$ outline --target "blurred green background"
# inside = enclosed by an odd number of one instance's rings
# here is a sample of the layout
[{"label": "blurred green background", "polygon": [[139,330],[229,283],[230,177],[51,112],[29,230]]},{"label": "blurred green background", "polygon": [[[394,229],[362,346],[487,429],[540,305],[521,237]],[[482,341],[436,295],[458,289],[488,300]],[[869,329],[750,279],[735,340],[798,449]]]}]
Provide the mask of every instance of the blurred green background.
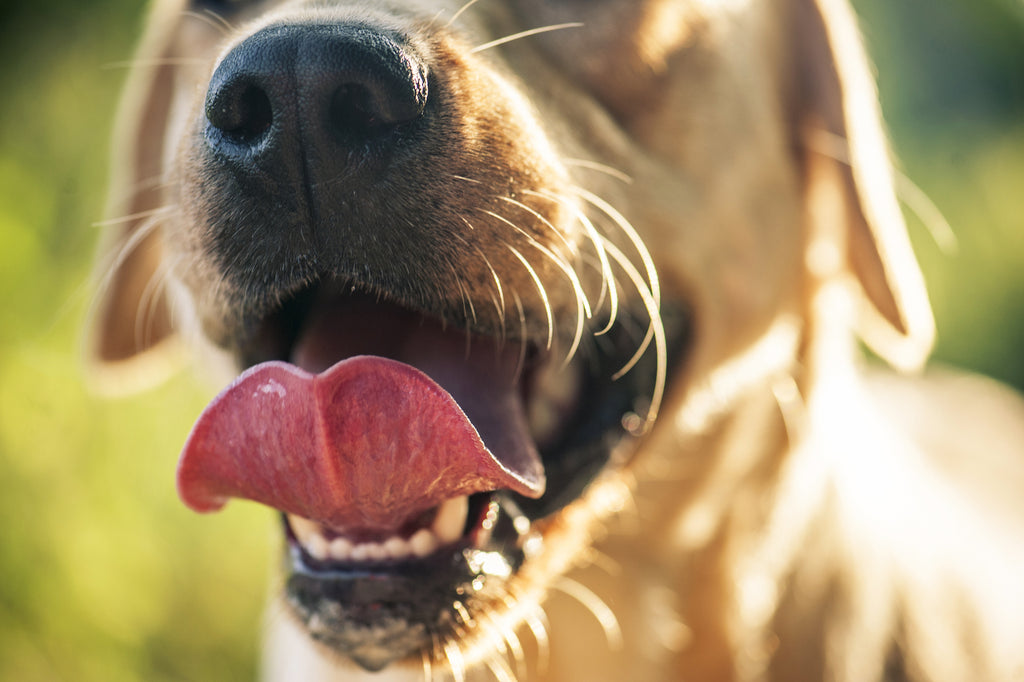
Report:
[{"label": "blurred green background", "polygon": [[[113,65],[128,59],[141,22],[143,3],[126,0],[51,0],[7,3],[0,9],[0,275],[0,545],[0,681],[235,680],[253,679],[260,621],[276,544],[273,518],[253,505],[231,504],[225,513],[202,518],[181,507],[173,490],[173,473],[178,449],[209,393],[185,373],[156,391],[128,399],[100,400],[86,392],[80,362],[81,326],[90,299],[89,269],[102,212],[110,122],[124,69]],[[911,218],[912,236],[926,270],[940,329],[937,357],[985,372],[1024,389],[1024,5],[1018,0],[857,0],[869,46],[879,68],[883,105],[905,173],[936,203],[959,237],[956,253],[938,250],[921,221]]]}]

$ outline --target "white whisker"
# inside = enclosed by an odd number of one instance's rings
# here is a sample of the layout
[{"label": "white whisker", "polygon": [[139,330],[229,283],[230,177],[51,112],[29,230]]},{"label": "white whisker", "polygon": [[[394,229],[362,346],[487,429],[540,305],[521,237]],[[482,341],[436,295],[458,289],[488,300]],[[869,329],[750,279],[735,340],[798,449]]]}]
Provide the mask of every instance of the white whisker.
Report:
[{"label": "white whisker", "polygon": [[[585,320],[591,317],[591,309],[583,291],[582,285],[576,272],[567,262],[509,220],[495,213],[485,210],[484,212],[511,227],[526,238],[530,244],[551,260],[569,279],[574,291],[577,304],[577,323],[573,341],[565,359],[563,366],[567,365],[578,349],[585,326]],[[549,325],[548,349],[550,348],[553,331]],[[531,267],[531,273],[538,284],[542,288],[539,278],[533,273]],[[542,294],[546,304],[550,310],[546,295]],[[549,312],[549,324],[553,321]]]},{"label": "white whisker", "polygon": [[608,324],[602,329],[597,331],[594,335],[601,335],[607,333],[612,327],[618,313],[618,299],[614,276],[603,244],[603,239],[594,225],[581,209],[568,199],[548,192],[536,192],[528,190],[524,194],[536,195],[561,204],[571,211],[583,227],[586,235],[593,245],[601,265],[602,281],[602,287],[596,303],[592,306],[592,310],[599,310],[603,303],[605,296],[609,296],[610,312]]},{"label": "white whisker", "polygon": [[506,661],[496,654],[487,659],[486,665],[495,678],[496,682],[517,682],[517,678]]},{"label": "white whisker", "polygon": [[465,626],[470,627],[474,626],[474,620],[465,606],[460,600],[455,600],[452,605],[460,622]]},{"label": "white whisker", "polygon": [[553,588],[564,593],[577,601],[587,609],[597,620],[604,632],[609,648],[613,650],[621,650],[623,646],[622,632],[617,619],[609,606],[592,591],[579,582],[563,576],[552,584]]},{"label": "white whisker", "polygon": [[618,248],[606,241],[606,247],[616,262],[633,282],[643,302],[650,321],[647,333],[634,356],[612,378],[616,380],[631,370],[648,348],[653,338],[657,355],[657,364],[655,385],[652,391],[651,404],[645,419],[646,427],[652,425],[657,415],[664,392],[667,367],[667,347],[664,328],[660,317],[658,304],[653,295],[646,287],[642,276]]},{"label": "white whisker", "polygon": [[143,218],[148,218],[163,212],[168,212],[176,208],[172,205],[167,205],[156,208],[125,215],[115,218],[111,218],[91,223],[93,227],[106,227],[118,225]]},{"label": "white whisker", "polygon": [[434,680],[432,664],[432,654],[425,649],[421,651],[423,682],[433,682]]},{"label": "white whisker", "polygon": [[[498,320],[501,328],[501,338],[504,340],[506,320],[505,299],[503,289],[498,274],[480,247],[475,244],[472,244],[461,235],[456,233],[455,237],[465,246],[474,250],[483,262],[490,273],[495,286],[496,294],[491,293],[491,301],[494,306],[498,316]],[[475,230],[475,227],[464,217],[460,216],[460,218],[467,226],[471,230]],[[473,319],[475,323],[477,318],[474,311]]]},{"label": "white whisker", "polygon": [[622,567],[616,560],[590,545],[583,553],[583,558],[592,565],[599,568],[610,576],[616,577],[622,574]]},{"label": "white whisker", "polygon": [[[569,241],[567,237],[544,216],[536,210],[529,206],[513,198],[501,195],[500,199],[517,207],[529,213],[535,218],[547,227],[559,238],[566,247],[569,253],[574,255],[578,255],[576,246]],[[540,193],[527,190],[525,193],[531,193],[535,195]]]},{"label": "white whisker", "polygon": [[537,646],[537,672],[539,676],[545,677],[550,665],[550,646],[549,629],[545,611],[539,606],[524,617],[524,623],[530,631]]},{"label": "white whisker", "polygon": [[612,206],[596,195],[580,187],[576,187],[575,191],[582,198],[597,208],[610,218],[628,238],[635,248],[643,263],[647,274],[649,289],[656,307],[660,307],[660,287],[656,270],[652,259],[641,238],[626,218]]},{"label": "white whisker", "polygon": [[480,0],[469,0],[461,7],[456,11],[444,27],[446,29],[450,28],[459,18],[463,14]]},{"label": "white whisker", "polygon": [[578,28],[585,25],[579,22],[566,23],[546,26],[527,30],[485,43],[470,50],[470,53],[474,54],[523,38],[544,33],[571,28]]},{"label": "white whisker", "polygon": [[[940,210],[925,192],[905,174],[892,167],[898,198],[919,218],[940,250],[945,254],[955,254],[958,250],[959,244],[955,231]],[[823,130],[815,130],[808,138],[807,148],[847,166],[851,165],[849,141],[845,137]]]},{"label": "white whisker", "polygon": [[135,59],[112,62],[101,65],[100,69],[119,69],[142,68],[156,68],[164,66],[183,66],[198,65],[206,63],[206,60],[199,58],[191,58],[182,57],[178,58],[161,58]]},{"label": "white whisker", "polygon": [[498,273],[496,271],[481,249],[475,247],[478,253],[490,272],[495,284],[497,296],[492,295],[492,300],[498,313],[503,339],[505,334],[506,318],[505,297]]},{"label": "white whisker", "polygon": [[139,247],[142,242],[158,229],[160,224],[161,211],[153,211],[148,217],[142,220],[139,224],[117,248],[109,262],[104,263],[104,274],[98,286],[98,292],[105,293],[113,283],[113,279],[129,256]]},{"label": "white whisker", "polygon": [[454,640],[449,640],[443,644],[444,650],[454,682],[466,682],[465,672],[466,672],[464,659],[461,650]]},{"label": "white whisker", "polygon": [[153,333],[153,325],[155,321],[157,308],[161,301],[160,293],[165,288],[170,275],[170,266],[164,258],[154,271],[140,294],[135,320],[134,339],[136,349],[142,349],[148,347]]},{"label": "white whisker", "polygon": [[507,247],[513,254],[523,265],[534,282],[544,305],[547,323],[547,334],[546,349],[549,351],[552,345],[554,328],[553,312],[547,292],[539,276],[526,258],[518,250],[508,244]]},{"label": "white whisker", "polygon": [[514,376],[518,378],[521,374],[525,365],[525,358],[527,341],[528,337],[526,325],[526,318],[522,302],[517,292],[513,290],[512,293],[513,299],[517,309],[521,330],[519,344],[520,348],[515,371]]},{"label": "white whisker", "polygon": [[195,19],[219,31],[223,37],[235,32],[235,27],[222,16],[218,13],[206,8],[203,12],[188,11],[188,10],[182,12],[183,16]]},{"label": "white whisker", "polygon": [[589,160],[581,159],[564,159],[563,161],[566,165],[589,169],[602,173],[621,181],[626,184],[633,184],[633,178],[624,172],[605,164]]},{"label": "white whisker", "polygon": [[517,678],[521,674],[525,659],[525,654],[520,640],[518,636],[512,628],[506,626],[501,628],[501,635],[505,643],[505,648],[514,663],[516,676]]}]

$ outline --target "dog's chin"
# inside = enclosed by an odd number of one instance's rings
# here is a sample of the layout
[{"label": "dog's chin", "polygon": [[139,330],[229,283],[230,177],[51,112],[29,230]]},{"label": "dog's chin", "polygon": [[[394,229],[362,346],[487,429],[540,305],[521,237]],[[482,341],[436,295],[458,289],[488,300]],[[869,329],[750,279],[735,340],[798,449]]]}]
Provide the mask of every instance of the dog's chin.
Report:
[{"label": "dog's chin", "polygon": [[[645,352],[628,372],[618,376],[643,345],[650,319],[627,320],[625,311],[606,334],[588,333],[572,359],[548,349],[543,341],[469,332],[462,325],[436,319],[362,292],[348,284],[333,282],[305,288],[250,328],[257,330],[237,351],[244,367],[279,359],[315,374],[352,356],[372,354],[407,363],[435,377],[439,385],[460,384],[459,371],[475,372],[474,387],[489,363],[497,362],[496,382],[512,382],[525,431],[543,466],[544,494],[526,495],[508,489],[476,490],[448,497],[434,507],[362,524],[334,524],[282,512],[285,537],[285,602],[313,640],[373,672],[401,659],[443,656],[449,641],[473,639],[474,628],[506,609],[510,599],[525,592],[520,575],[526,563],[545,561],[545,526],[565,507],[575,502],[600,472],[613,470],[629,457],[630,443],[646,429],[660,361],[655,351]],[[664,321],[678,349],[686,330],[684,314],[666,314]],[[472,402],[480,388],[468,389],[450,388],[455,399]],[[465,363],[463,370],[451,367],[455,358]],[[481,428],[484,445],[494,448]],[[473,405],[459,405],[472,416]]]}]

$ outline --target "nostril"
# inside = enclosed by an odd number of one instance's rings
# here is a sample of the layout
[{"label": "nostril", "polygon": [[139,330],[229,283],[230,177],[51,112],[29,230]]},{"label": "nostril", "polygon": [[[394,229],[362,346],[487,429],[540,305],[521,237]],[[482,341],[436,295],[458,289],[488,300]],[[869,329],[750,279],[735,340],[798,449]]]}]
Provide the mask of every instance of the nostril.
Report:
[{"label": "nostril", "polygon": [[374,97],[368,88],[359,84],[346,84],[338,87],[330,98],[328,109],[328,124],[331,132],[338,138],[345,139],[352,136],[363,137],[378,135],[391,127],[391,123],[381,112],[381,107],[374,102]]},{"label": "nostril", "polygon": [[257,139],[270,128],[273,122],[273,112],[270,99],[265,90],[252,83],[236,81],[224,85],[215,91],[211,91],[206,103],[206,116],[211,125],[238,142],[248,143]]}]

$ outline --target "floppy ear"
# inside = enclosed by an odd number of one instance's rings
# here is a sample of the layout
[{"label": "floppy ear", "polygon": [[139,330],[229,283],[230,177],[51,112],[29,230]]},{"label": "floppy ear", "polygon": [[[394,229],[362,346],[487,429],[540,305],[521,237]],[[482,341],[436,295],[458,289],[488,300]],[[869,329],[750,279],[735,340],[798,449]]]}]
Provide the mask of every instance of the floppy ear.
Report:
[{"label": "floppy ear", "polygon": [[801,142],[805,149],[837,165],[828,175],[840,184],[839,193],[845,206],[846,230],[845,250],[851,270],[859,284],[866,300],[858,319],[858,333],[870,348],[899,369],[918,369],[926,359],[934,340],[934,323],[922,276],[910,244],[902,214],[896,198],[889,150],[883,131],[875,86],[852,11],[847,0],[797,0],[797,68],[801,105]]},{"label": "floppy ear", "polygon": [[162,251],[160,221],[164,199],[162,194],[164,138],[172,94],[173,69],[168,58],[169,38],[166,26],[175,25],[172,17],[154,20],[136,55],[136,64],[129,78],[115,124],[107,215],[111,217],[103,234],[95,271],[100,290],[91,312],[88,367],[92,383],[103,392],[123,393],[146,387],[166,378],[180,363],[172,327],[167,296],[161,280]]}]

